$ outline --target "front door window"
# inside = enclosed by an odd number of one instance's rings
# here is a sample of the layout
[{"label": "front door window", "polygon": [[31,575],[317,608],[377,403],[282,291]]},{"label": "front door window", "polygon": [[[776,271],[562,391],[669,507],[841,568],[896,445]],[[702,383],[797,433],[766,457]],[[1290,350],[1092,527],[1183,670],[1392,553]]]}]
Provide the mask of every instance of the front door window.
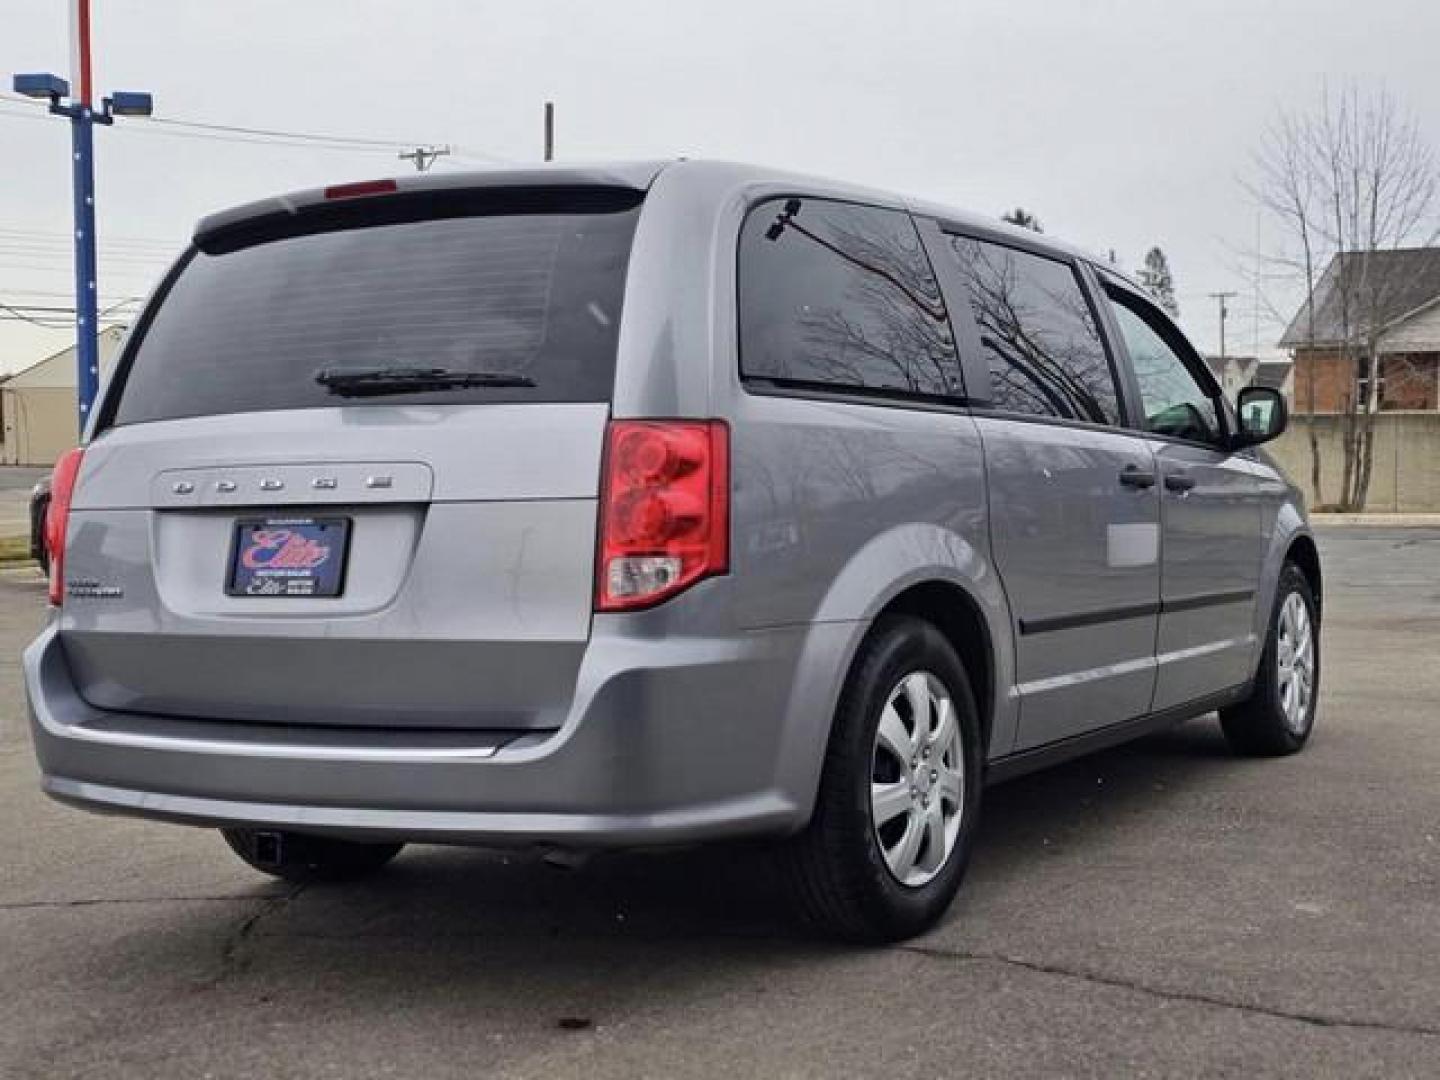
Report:
[{"label": "front door window", "polygon": [[1111,295],[1110,304],[1126,345],[1139,386],[1146,429],[1153,433],[1187,440],[1214,444],[1220,440],[1221,430],[1216,402],[1201,386],[1177,352],[1137,307],[1121,296]]}]

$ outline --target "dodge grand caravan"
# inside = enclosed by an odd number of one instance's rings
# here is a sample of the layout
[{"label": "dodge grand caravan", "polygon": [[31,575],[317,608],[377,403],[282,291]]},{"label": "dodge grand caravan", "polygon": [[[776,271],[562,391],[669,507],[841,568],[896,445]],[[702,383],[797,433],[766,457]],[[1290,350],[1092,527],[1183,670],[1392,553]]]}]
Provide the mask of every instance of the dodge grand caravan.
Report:
[{"label": "dodge grand caravan", "polygon": [[245,862],[286,879],[340,879],[379,869],[408,841],[595,849],[773,836],[806,912],[834,933],[870,940],[909,936],[937,920],[957,891],[974,840],[983,784],[1215,710],[1236,751],[1272,755],[1300,750],[1312,730],[1319,676],[1320,566],[1299,495],[1259,450],[1286,422],[1281,397],[1249,388],[1231,405],[1182,333],[1128,278],[1053,240],[949,209],[854,187],[722,163],[680,162],[427,175],[326,188],[262,201],[207,218],[143,311],[92,420],[85,444],[58,463],[48,524],[53,618],[24,658],[34,737],[46,791],[76,807],[217,828]]}]

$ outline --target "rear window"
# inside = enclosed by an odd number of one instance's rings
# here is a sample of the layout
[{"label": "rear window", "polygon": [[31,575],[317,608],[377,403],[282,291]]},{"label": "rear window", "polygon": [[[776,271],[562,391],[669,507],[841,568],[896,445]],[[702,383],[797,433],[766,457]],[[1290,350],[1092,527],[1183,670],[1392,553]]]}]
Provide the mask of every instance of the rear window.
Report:
[{"label": "rear window", "polygon": [[[288,219],[263,221],[220,235],[189,255],[123,359],[111,422],[125,424],[213,414],[345,405],[444,404],[511,401],[604,402],[611,398],[625,275],[641,197],[638,192],[586,189],[577,191],[465,192],[330,204]],[[534,386],[468,387],[367,397],[337,396],[315,380],[321,370],[397,367],[521,376]]]}]

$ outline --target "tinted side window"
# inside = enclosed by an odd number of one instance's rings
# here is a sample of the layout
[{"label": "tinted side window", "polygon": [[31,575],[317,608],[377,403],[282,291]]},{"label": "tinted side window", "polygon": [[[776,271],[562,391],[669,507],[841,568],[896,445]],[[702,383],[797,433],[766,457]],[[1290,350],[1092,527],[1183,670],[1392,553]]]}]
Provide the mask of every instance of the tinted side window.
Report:
[{"label": "tinted side window", "polygon": [[952,235],[949,243],[964,271],[989,370],[995,407],[1008,411],[1116,425],[1121,422],[1115,382],[1098,327],[1073,269],[1066,263],[995,244]]},{"label": "tinted side window", "polygon": [[1149,320],[1157,315],[1144,313],[1122,296],[1112,295],[1109,302],[1119,326],[1137,378],[1147,430],[1174,437],[1206,442],[1217,441],[1220,431],[1215,401],[1205,392],[1179,355]]},{"label": "tinted side window", "polygon": [[814,199],[778,199],[757,204],[747,216],[740,239],[738,276],[741,371],[745,377],[792,383],[911,392],[926,395],[958,395],[960,384],[956,348],[938,286],[911,218],[903,212]]}]

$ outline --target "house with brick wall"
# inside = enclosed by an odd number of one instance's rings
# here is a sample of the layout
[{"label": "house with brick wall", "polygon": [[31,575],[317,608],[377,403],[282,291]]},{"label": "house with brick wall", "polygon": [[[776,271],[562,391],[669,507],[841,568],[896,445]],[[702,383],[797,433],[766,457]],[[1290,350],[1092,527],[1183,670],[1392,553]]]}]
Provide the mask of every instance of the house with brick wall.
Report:
[{"label": "house with brick wall", "polygon": [[1377,411],[1440,411],[1440,248],[1430,247],[1364,253],[1346,252],[1333,259],[1315,287],[1313,321],[1309,304],[1302,305],[1279,343],[1292,354],[1291,393],[1296,412],[1347,413],[1356,401],[1362,409],[1369,399],[1363,344],[1373,339],[1378,357]]}]

